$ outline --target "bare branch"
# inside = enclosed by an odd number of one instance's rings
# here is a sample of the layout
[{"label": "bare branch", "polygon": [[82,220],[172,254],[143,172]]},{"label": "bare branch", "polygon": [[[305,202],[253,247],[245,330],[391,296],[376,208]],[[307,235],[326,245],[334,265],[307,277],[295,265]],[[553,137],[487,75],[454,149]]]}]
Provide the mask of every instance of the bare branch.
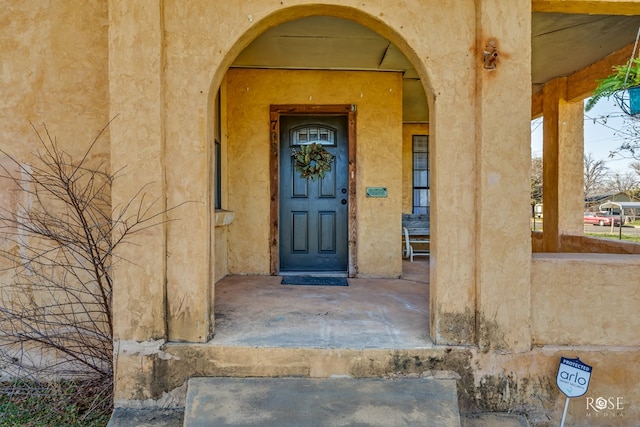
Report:
[{"label": "bare branch", "polygon": [[111,207],[111,187],[118,173],[108,174],[105,163],[89,166],[94,160],[92,153],[111,122],[101,129],[76,162],[62,149],[44,124],[40,130],[31,124],[39,145],[33,162],[24,163],[5,151],[0,151],[16,169],[11,171],[6,165],[0,166],[0,181],[18,190],[19,200],[13,207],[0,207],[0,232],[4,242],[0,249],[0,258],[4,259],[2,271],[13,271],[14,282],[0,286],[0,364],[13,373],[37,382],[42,378],[59,378],[62,373],[70,378],[91,379],[99,388],[97,406],[104,407],[104,402],[111,402],[111,384],[113,377],[112,265],[116,260],[116,247],[129,242],[132,235],[167,222],[167,213],[173,209],[166,209],[156,200],[149,201],[146,193],[150,184],[144,185],[123,206]]}]

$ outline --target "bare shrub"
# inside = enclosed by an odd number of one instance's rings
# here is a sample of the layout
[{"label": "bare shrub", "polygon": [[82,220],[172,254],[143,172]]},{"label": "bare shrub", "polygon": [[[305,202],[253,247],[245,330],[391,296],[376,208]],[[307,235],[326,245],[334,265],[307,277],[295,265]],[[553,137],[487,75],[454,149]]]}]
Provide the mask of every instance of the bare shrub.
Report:
[{"label": "bare shrub", "polygon": [[0,150],[5,159],[0,168],[0,184],[13,188],[14,206],[0,206],[0,251],[2,272],[5,279],[0,288],[0,363],[5,395],[16,396],[48,395],[52,389],[72,380],[74,392],[65,394],[72,399],[83,398],[83,411],[110,413],[112,407],[113,365],[112,279],[111,267],[117,260],[114,249],[135,233],[163,222],[167,210],[157,210],[153,204],[144,201],[144,187],[124,206],[112,209],[109,191],[117,173],[108,173],[108,165],[97,162],[92,153],[107,129],[108,123],[76,161],[62,149],[43,124],[41,131],[32,126],[40,146],[31,163],[23,163],[7,152]]}]

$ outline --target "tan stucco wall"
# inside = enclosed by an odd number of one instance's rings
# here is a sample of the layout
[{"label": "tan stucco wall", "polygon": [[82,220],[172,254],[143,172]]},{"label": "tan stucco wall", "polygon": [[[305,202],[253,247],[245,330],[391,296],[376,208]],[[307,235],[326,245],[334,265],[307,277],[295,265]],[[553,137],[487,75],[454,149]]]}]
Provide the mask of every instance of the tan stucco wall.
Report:
[{"label": "tan stucco wall", "polygon": [[[222,279],[229,273],[227,256],[228,250],[228,226],[227,224],[231,218],[224,212],[216,213],[217,221],[217,225],[215,225],[215,233],[214,238],[216,243],[214,248],[215,262],[215,281]],[[235,219],[235,212],[229,214]]]},{"label": "tan stucco wall", "polygon": [[[79,8],[77,2],[69,0],[53,2],[28,1],[6,2],[0,9],[0,49],[2,53],[0,79],[0,149],[22,162],[34,163],[33,153],[42,149],[31,123],[44,140],[48,140],[44,126],[60,148],[76,159],[87,150],[100,131],[109,122],[107,61],[108,55],[107,31],[108,15],[106,2],[93,0],[88,1]],[[14,213],[18,203],[28,207],[30,203],[27,194],[19,193],[6,180],[0,180],[0,207]],[[87,164],[93,166],[102,164],[109,168],[109,134],[108,129],[94,147]],[[0,152],[0,168],[5,167],[12,174],[18,167],[6,156]],[[0,286],[13,280],[13,272],[5,269],[4,263],[0,268]],[[8,240],[0,238],[1,249],[10,249]]]},{"label": "tan stucco wall", "polygon": [[[482,347],[527,350],[530,346],[529,278],[531,249],[529,216],[530,184],[529,167],[521,166],[530,163],[530,80],[531,60],[530,45],[531,25],[530,2],[526,0],[510,1],[508,6],[499,0],[477,1],[477,20],[483,25],[478,30],[479,38],[483,39],[482,50],[493,40],[498,50],[504,52],[495,70],[488,70],[478,61],[476,94],[477,100],[475,122],[476,174],[475,187],[477,228],[472,233],[476,259],[475,271],[477,343]],[[508,219],[509,227],[496,227],[495,215],[497,210]],[[447,162],[448,172],[462,166]],[[443,130],[435,123],[437,132]],[[441,150],[441,143],[435,146]]]},{"label": "tan stucco wall", "polygon": [[429,123],[405,123],[403,126],[402,168],[402,187],[403,191],[402,200],[402,213],[412,213],[413,204],[413,196],[412,192],[413,182],[413,141],[412,137],[415,135],[429,135]]},{"label": "tan stucco wall", "polygon": [[617,240],[612,239],[587,236],[581,235],[561,235],[561,252],[575,253],[630,254],[640,254],[640,244],[633,242]]},{"label": "tan stucco wall", "polygon": [[638,281],[640,274],[640,255],[600,254],[540,254],[533,255],[531,287],[532,321],[533,343],[537,345],[590,345],[613,346],[640,346],[640,318],[636,313],[640,304],[640,288]]},{"label": "tan stucco wall", "polygon": [[[186,191],[182,200],[176,201],[167,194],[166,159],[171,158],[170,164],[182,164],[179,156],[165,148],[169,123],[165,122],[164,88],[165,81],[162,75],[162,9],[157,2],[131,2],[109,1],[109,94],[111,114],[120,118],[111,125],[111,166],[115,171],[125,167],[128,173],[112,187],[112,204],[122,206],[135,195],[141,184],[146,184],[148,203],[156,202],[153,210],[162,210],[166,207],[188,202],[182,209],[174,211],[169,219],[176,219],[174,227],[183,227],[190,223],[195,231],[200,225],[192,219],[190,213],[199,210],[207,198],[192,198]],[[169,222],[135,235],[130,245],[122,246],[116,255],[136,263],[118,263],[113,270],[115,282],[112,305],[118,309],[114,317],[114,339],[144,340],[167,337],[167,313],[175,315],[175,310],[167,301],[167,289],[168,263],[181,270],[188,270],[183,264],[167,261],[167,230]],[[194,333],[201,337],[208,334],[208,324],[202,317],[202,313],[192,312],[192,305],[184,300],[193,292],[185,288],[185,297],[175,303],[187,304],[182,315],[189,322],[207,325]],[[182,188],[184,180],[173,178],[171,188]],[[206,308],[207,294],[203,292],[197,296]],[[193,162],[185,172],[198,170],[198,163]],[[184,245],[172,245],[177,257]],[[185,282],[192,278],[188,271],[184,275]],[[177,142],[172,140],[171,148],[176,148]],[[195,254],[191,260],[197,263]],[[200,271],[202,267],[191,268]]]},{"label": "tan stucco wall", "polygon": [[[92,0],[85,2],[79,8],[76,2],[70,0],[53,2],[27,1],[11,2],[0,9],[0,50],[2,54],[2,71],[0,75],[0,132],[2,149],[18,155],[35,151],[35,138],[28,121],[38,126],[44,122],[60,145],[74,154],[85,150],[109,119],[108,100],[108,79],[107,6],[104,1]],[[98,148],[103,154],[108,155],[108,136]]]},{"label": "tan stucco wall", "polygon": [[[228,166],[229,208],[237,213],[234,222],[229,228],[229,270],[231,274],[270,274],[269,244],[270,228],[270,189],[269,152],[270,146],[269,107],[275,104],[354,104],[357,108],[356,148],[357,214],[357,265],[358,276],[398,277],[401,273],[399,221],[401,216],[402,96],[401,74],[395,73],[302,71],[279,71],[232,69],[227,73],[228,109]],[[389,197],[379,199],[365,198],[365,188],[371,186],[387,187]]]},{"label": "tan stucco wall", "polygon": [[[0,50],[2,54],[2,71],[0,75],[0,148],[21,160],[32,160],[32,154],[40,147],[30,121],[47,140],[42,124],[46,125],[52,138],[56,139],[59,146],[73,156],[83,153],[109,120],[107,60],[108,55],[107,32],[107,8],[104,1],[87,1],[80,9],[74,1],[44,2],[12,2],[11,6],[0,7]],[[108,163],[109,147],[108,131],[99,142],[93,152],[96,160]]]}]

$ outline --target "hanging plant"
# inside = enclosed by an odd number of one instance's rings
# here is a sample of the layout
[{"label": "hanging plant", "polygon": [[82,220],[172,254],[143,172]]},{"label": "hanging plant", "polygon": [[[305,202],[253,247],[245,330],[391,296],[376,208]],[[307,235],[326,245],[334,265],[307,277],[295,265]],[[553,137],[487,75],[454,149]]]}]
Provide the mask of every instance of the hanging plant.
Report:
[{"label": "hanging plant", "polygon": [[625,91],[632,91],[640,85],[640,58],[632,58],[627,64],[614,66],[612,74],[605,78],[598,81],[598,85],[594,91],[593,95],[587,102],[584,109],[588,111],[592,109],[598,101],[604,97],[608,98],[614,96],[615,100],[627,114],[634,115],[638,113],[633,96],[633,94],[625,94]]},{"label": "hanging plant", "polygon": [[639,27],[631,56],[628,62],[623,66],[618,65],[613,67],[613,73],[607,77],[598,81],[598,85],[595,90],[592,97],[588,101],[585,106],[585,110],[588,111],[593,108],[598,101],[603,97],[609,97],[613,96],[619,107],[627,114],[631,116],[636,116],[640,114],[640,56],[635,57],[640,39],[640,29]]},{"label": "hanging plant", "polygon": [[302,145],[298,150],[294,149],[292,151],[292,157],[295,161],[295,170],[300,173],[302,178],[305,178],[312,181],[325,177],[327,171],[331,171],[331,163],[335,157],[330,153],[321,145],[316,143],[306,145]]}]

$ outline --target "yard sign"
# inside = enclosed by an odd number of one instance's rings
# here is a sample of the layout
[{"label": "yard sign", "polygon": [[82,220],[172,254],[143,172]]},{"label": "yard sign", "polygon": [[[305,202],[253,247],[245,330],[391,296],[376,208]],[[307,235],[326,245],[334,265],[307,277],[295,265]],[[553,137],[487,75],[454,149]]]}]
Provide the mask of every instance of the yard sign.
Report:
[{"label": "yard sign", "polygon": [[569,400],[569,398],[583,396],[587,391],[592,370],[592,367],[583,363],[578,358],[572,359],[561,357],[560,363],[557,374],[556,383],[559,388],[566,396],[565,406],[560,427],[564,426]]}]

